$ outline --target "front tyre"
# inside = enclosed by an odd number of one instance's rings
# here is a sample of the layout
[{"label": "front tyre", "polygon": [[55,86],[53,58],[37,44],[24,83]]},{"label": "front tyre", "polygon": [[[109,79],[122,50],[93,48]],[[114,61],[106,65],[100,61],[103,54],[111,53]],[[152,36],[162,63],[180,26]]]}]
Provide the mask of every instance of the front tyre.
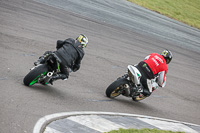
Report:
[{"label": "front tyre", "polygon": [[38,66],[32,70],[25,76],[23,81],[26,86],[30,86],[38,82],[38,80],[41,76],[46,74],[48,72],[48,68],[46,64],[42,64]]},{"label": "front tyre", "polygon": [[122,93],[121,92],[123,89],[126,83],[127,85],[129,83],[127,79],[123,78],[121,78],[115,81],[111,84],[110,84],[106,90],[106,93],[107,97],[113,98],[118,96]]},{"label": "front tyre", "polygon": [[146,96],[142,95],[141,97],[139,96],[134,96],[133,95],[132,100],[138,102],[146,98]]}]

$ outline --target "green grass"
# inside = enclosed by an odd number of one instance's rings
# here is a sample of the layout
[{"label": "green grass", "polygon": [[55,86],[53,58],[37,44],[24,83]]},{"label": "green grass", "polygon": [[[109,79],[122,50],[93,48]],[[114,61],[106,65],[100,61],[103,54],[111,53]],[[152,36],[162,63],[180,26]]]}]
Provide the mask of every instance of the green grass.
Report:
[{"label": "green grass", "polygon": [[176,132],[161,130],[153,129],[149,129],[143,128],[145,129],[124,129],[114,130],[107,133],[185,133],[183,132]]},{"label": "green grass", "polygon": [[200,0],[127,0],[129,1],[146,8],[152,10],[169,17],[177,20],[194,27],[200,29]]}]

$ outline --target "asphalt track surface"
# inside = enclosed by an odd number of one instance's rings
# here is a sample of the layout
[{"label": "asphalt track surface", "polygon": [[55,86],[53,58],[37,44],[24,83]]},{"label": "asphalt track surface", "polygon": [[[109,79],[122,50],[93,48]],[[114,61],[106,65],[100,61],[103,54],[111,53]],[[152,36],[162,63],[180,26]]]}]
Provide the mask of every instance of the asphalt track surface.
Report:
[{"label": "asphalt track surface", "polygon": [[[0,133],[27,133],[32,132],[35,124],[40,118],[46,115],[60,112],[83,111],[97,111],[127,113],[152,116],[198,124],[200,124],[200,86],[199,78],[200,72],[200,61],[199,57],[200,51],[200,31],[196,29],[140,7],[126,1],[122,0],[117,1],[111,0],[91,1],[87,0],[80,1],[76,0],[63,1],[59,0],[57,4],[51,1],[15,0],[0,0],[0,60],[1,64],[0,75],[0,86],[1,90],[0,97]],[[122,96],[115,99],[110,99],[105,96],[105,90],[109,84],[124,73],[128,64],[136,64],[148,54],[154,52],[160,53],[165,48],[170,49],[173,53],[174,57],[169,67],[167,78],[167,84],[165,88],[161,88],[156,91],[148,98],[140,102],[134,102],[130,99]],[[27,87],[23,85],[23,79],[33,65],[34,61],[47,50],[55,50],[56,41],[59,39],[65,39],[69,37],[75,38],[79,33],[83,33],[87,35],[89,39],[89,44],[85,51],[85,56],[83,60],[79,71],[71,74],[68,81],[56,81],[53,86],[35,85],[31,87]]]}]

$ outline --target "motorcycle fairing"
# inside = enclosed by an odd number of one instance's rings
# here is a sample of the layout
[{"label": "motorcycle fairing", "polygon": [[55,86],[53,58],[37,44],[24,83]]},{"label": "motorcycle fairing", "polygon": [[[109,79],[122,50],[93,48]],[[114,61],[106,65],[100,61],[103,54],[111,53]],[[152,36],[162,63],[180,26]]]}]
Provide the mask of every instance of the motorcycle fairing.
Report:
[{"label": "motorcycle fairing", "polygon": [[128,65],[128,69],[134,77],[134,82],[136,85],[140,85],[140,79],[142,75],[141,74],[138,69],[134,66],[130,65]]}]

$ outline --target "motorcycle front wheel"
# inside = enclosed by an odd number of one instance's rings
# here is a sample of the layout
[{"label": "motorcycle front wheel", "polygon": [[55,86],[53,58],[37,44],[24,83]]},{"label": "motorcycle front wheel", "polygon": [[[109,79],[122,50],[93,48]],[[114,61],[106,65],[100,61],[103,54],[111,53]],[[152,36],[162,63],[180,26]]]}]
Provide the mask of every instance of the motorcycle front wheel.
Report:
[{"label": "motorcycle front wheel", "polygon": [[134,96],[133,95],[132,100],[138,102],[146,98],[146,96],[138,97],[140,96]]},{"label": "motorcycle front wheel", "polygon": [[124,78],[121,78],[115,81],[111,84],[110,84],[106,90],[106,93],[107,97],[113,98],[118,96],[122,93],[121,92],[126,84],[128,84],[128,80]]},{"label": "motorcycle front wheel", "polygon": [[23,81],[26,86],[30,86],[38,82],[38,80],[42,75],[46,75],[48,72],[48,66],[46,64],[42,64],[32,70],[25,76]]}]

